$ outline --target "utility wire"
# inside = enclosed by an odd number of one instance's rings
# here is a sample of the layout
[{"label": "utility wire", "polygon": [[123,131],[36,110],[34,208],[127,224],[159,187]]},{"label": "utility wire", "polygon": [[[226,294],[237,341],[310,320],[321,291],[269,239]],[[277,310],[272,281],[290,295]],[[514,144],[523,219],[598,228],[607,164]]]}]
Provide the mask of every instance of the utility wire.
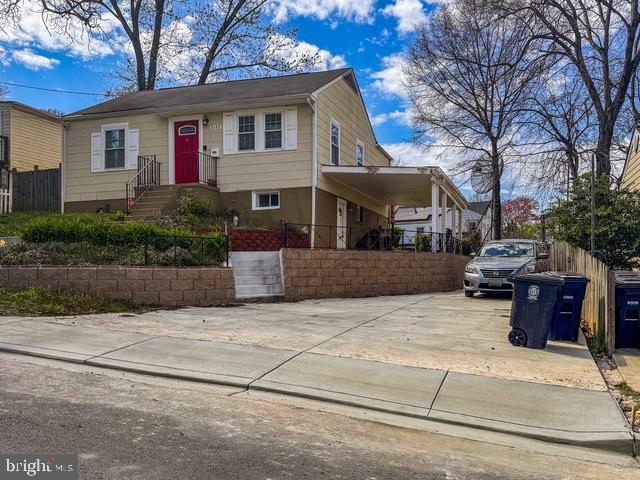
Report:
[{"label": "utility wire", "polygon": [[57,89],[42,87],[33,86],[4,81],[0,81],[0,84],[17,87],[32,89],[36,90],[40,90],[58,93],[73,94],[78,95],[101,96],[104,94],[100,93],[95,93],[87,92],[73,91]]}]

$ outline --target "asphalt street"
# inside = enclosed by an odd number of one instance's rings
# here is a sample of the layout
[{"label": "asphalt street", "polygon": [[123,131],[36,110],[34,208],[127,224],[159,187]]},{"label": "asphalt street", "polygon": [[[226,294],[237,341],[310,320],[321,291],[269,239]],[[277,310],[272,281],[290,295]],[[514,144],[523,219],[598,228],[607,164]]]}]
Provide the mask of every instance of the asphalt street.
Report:
[{"label": "asphalt street", "polygon": [[80,479],[301,479],[500,479],[637,478],[637,467],[608,465],[543,454],[426,432],[418,431],[289,406],[228,396],[222,387],[151,377],[10,354],[0,354],[0,452],[39,452],[80,453]]}]

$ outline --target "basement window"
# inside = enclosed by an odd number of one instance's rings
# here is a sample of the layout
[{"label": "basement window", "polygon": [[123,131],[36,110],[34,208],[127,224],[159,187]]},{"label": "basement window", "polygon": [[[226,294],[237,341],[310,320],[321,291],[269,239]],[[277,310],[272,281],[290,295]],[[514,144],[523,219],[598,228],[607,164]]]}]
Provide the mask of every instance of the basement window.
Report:
[{"label": "basement window", "polygon": [[280,195],[279,191],[273,191],[271,192],[253,192],[252,197],[253,195],[252,208],[253,210],[257,210],[276,209],[280,208]]}]

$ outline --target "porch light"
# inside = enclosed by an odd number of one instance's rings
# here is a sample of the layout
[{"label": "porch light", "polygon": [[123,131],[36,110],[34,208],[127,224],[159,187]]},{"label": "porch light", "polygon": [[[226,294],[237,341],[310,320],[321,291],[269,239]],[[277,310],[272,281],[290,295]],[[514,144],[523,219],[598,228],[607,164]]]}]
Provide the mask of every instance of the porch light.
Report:
[{"label": "porch light", "polygon": [[207,116],[205,115],[203,118],[203,126],[208,126],[209,122],[209,120]]}]

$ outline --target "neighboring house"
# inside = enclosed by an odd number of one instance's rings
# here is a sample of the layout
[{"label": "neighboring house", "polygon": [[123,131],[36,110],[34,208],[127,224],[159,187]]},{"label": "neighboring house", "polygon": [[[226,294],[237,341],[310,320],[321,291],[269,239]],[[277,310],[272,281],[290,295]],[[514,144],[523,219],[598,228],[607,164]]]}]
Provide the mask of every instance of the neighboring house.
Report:
[{"label": "neighboring house", "polygon": [[634,129],[626,160],[622,178],[622,187],[640,191],[640,130],[638,127]]},{"label": "neighboring house", "polygon": [[[401,207],[396,209],[395,218],[395,226],[402,228],[406,233],[405,235],[409,243],[413,243],[415,235],[421,233],[431,233],[433,223],[431,207]],[[483,239],[490,227],[490,210],[488,209],[490,202],[486,202],[469,202],[468,207],[462,211],[461,228],[463,232],[467,232],[471,229],[478,228]],[[451,210],[449,207],[445,216],[445,232],[448,230],[454,231],[455,227],[452,222]],[[439,211],[437,222],[442,223],[442,211]]]},{"label": "neighboring house", "polygon": [[0,191],[5,191],[9,197],[9,171],[14,170],[18,172],[32,171],[36,167],[41,170],[59,168],[62,158],[62,124],[60,118],[21,103],[13,101],[0,101]]},{"label": "neighboring house", "polygon": [[[283,221],[293,224],[337,226],[341,230],[388,226],[389,205],[402,200],[419,198],[429,205],[429,193],[434,192],[439,202],[441,191],[451,205],[466,206],[466,199],[438,167],[390,167],[392,157],[377,143],[353,70],[346,68],[332,71],[235,81],[130,93],[66,116],[64,170],[65,211],[94,211],[98,209],[125,209],[132,204],[131,213],[151,213],[162,204],[148,202],[145,185],[153,184],[152,190],[196,189],[214,199],[218,207],[237,212],[239,216],[252,217],[265,224]],[[326,231],[328,235],[340,242],[340,235]],[[131,181],[128,195],[125,187]]]}]

